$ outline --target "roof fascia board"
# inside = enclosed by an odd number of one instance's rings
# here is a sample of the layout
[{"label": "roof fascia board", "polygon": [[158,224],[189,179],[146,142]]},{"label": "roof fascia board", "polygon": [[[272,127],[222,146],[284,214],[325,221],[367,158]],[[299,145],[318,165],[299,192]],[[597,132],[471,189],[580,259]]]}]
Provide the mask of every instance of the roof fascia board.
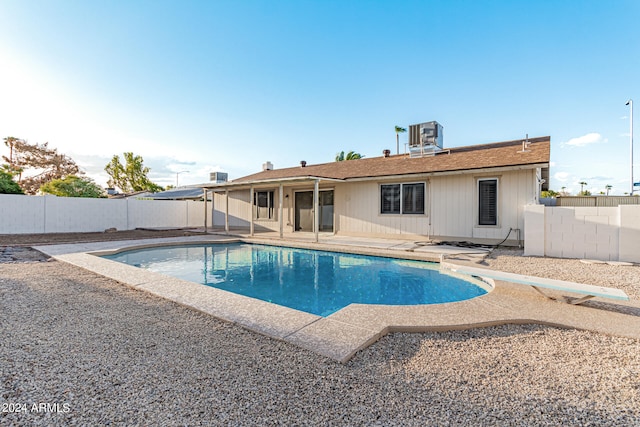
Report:
[{"label": "roof fascia board", "polygon": [[353,178],[344,179],[344,182],[377,181],[384,180],[410,179],[421,178],[426,178],[435,176],[458,175],[466,174],[489,173],[534,169],[548,167],[549,163],[538,163],[536,164],[531,164],[512,166],[485,168],[468,169],[451,171],[432,172],[394,175],[386,175],[369,177]]},{"label": "roof fascia board", "polygon": [[201,184],[200,187],[209,190],[221,190],[230,189],[249,188],[252,186],[260,186],[265,185],[265,186],[283,183],[310,182],[317,181],[345,182],[343,179],[330,178],[313,176],[307,176],[303,177],[291,177],[275,179],[247,181],[234,183],[234,182],[210,184]]},{"label": "roof fascia board", "polygon": [[265,180],[258,180],[234,183],[234,182],[210,184],[202,184],[198,187],[211,191],[221,191],[229,189],[246,189],[252,186],[267,186],[277,184],[312,182],[316,180],[332,182],[354,182],[424,178],[438,176],[501,172],[523,170],[550,167],[548,162],[500,167],[468,169],[449,171],[443,171],[416,173],[393,175],[384,175],[368,177],[348,178],[344,179],[320,177],[316,176],[293,177]]}]

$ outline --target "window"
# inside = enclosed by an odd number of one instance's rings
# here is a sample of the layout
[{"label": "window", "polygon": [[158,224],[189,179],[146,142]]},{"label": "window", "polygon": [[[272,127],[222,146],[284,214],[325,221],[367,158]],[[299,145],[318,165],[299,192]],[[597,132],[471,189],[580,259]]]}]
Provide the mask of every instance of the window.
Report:
[{"label": "window", "polygon": [[381,208],[380,212],[383,214],[424,214],[425,206],[425,183],[413,183],[411,184],[399,184],[381,185]]},{"label": "window", "polygon": [[480,225],[497,225],[497,191],[498,179],[483,179],[478,181],[479,218],[478,223]]},{"label": "window", "polygon": [[274,191],[256,191],[254,194],[255,218],[258,219],[274,219]]},{"label": "window", "polygon": [[407,214],[424,214],[425,196],[424,198],[425,188],[424,183],[418,183],[416,184],[403,184],[402,187],[403,198],[402,213]]},{"label": "window", "polygon": [[401,184],[396,184],[394,185],[381,185],[381,214],[400,214],[400,198]]}]

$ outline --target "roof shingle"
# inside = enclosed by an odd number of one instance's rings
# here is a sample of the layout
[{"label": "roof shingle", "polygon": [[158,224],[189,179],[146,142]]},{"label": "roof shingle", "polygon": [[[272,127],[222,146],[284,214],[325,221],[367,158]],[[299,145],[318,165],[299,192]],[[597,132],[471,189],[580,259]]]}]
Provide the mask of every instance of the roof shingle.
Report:
[{"label": "roof shingle", "polygon": [[550,160],[550,137],[529,138],[529,144],[526,152],[522,152],[523,140],[510,141],[446,149],[435,155],[416,158],[411,158],[408,154],[369,158],[296,167],[268,170],[242,177],[232,181],[234,183],[312,176],[322,178],[348,180],[348,179],[444,172],[502,167],[510,167],[541,164],[548,164]]}]

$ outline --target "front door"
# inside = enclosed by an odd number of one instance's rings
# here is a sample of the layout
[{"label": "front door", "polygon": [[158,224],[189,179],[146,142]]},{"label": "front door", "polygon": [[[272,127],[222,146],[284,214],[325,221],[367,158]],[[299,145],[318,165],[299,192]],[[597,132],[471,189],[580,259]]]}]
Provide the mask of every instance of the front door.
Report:
[{"label": "front door", "polygon": [[[295,231],[313,231],[313,223],[314,219],[313,210],[313,191],[295,192]],[[325,190],[319,192],[320,226],[318,231],[333,232],[334,212],[333,190]]]}]

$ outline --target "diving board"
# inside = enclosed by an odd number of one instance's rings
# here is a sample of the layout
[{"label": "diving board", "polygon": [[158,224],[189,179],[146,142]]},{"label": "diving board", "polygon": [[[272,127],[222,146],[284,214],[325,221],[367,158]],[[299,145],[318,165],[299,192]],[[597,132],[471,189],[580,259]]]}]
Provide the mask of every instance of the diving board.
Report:
[{"label": "diving board", "polygon": [[474,267],[464,266],[455,264],[448,262],[441,262],[441,268],[445,268],[458,273],[469,275],[531,286],[537,291],[546,297],[551,299],[555,299],[545,294],[540,288],[545,288],[560,291],[568,292],[585,295],[581,298],[571,301],[566,301],[572,304],[579,304],[595,297],[607,298],[628,301],[629,297],[625,292],[619,289],[578,283],[566,281],[517,274]]}]

